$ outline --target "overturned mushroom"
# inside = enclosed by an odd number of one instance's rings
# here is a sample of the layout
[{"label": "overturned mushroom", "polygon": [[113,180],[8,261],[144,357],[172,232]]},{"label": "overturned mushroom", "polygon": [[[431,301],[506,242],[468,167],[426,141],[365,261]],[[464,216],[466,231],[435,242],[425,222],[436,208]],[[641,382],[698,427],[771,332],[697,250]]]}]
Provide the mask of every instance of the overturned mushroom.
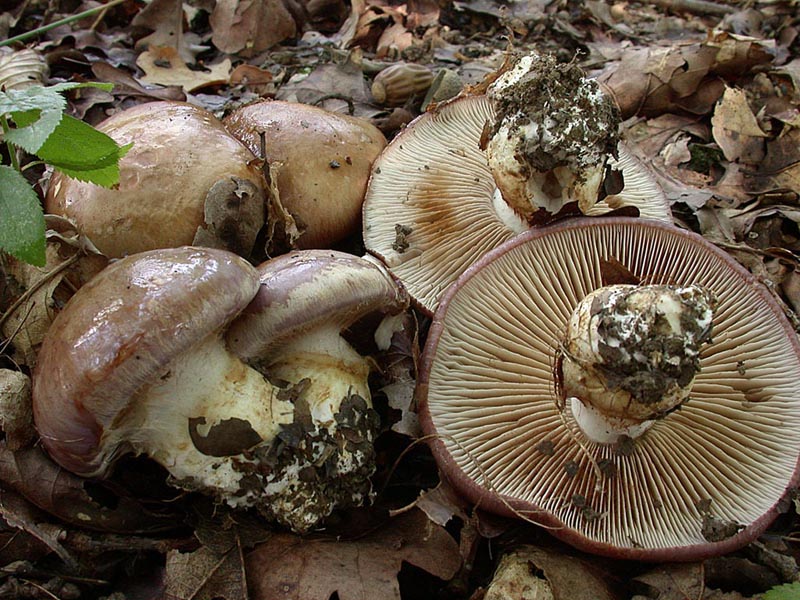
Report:
[{"label": "overturned mushroom", "polygon": [[273,209],[276,213],[287,212],[292,222],[287,226],[289,246],[303,248],[326,248],[357,232],[360,222],[361,208],[372,163],[387,143],[383,134],[368,121],[303,104],[279,101],[263,101],[244,106],[232,112],[224,121],[228,130],[267,163],[273,186]]},{"label": "overturned mushroom", "polygon": [[480,507],[549,525],[553,534],[585,550],[617,557],[650,560],[692,560],[736,549],[758,536],[778,513],[778,500],[798,482],[800,407],[800,343],[779,305],[758,280],[727,255],[699,236],[648,219],[577,219],[525,233],[481,258],[447,291],[433,320],[423,358],[418,389],[422,423],[444,474]]},{"label": "overturned mushroom", "polygon": [[[328,259],[294,257],[294,268],[262,266],[265,279],[249,264],[228,251],[185,247],[137,254],[112,264],[77,292],[56,319],[42,347],[33,382],[34,419],[46,450],[64,467],[82,476],[107,475],[117,457],[127,452],[144,453],[164,465],[179,486],[208,493],[234,507],[251,506],[298,531],[307,531],[335,508],[364,500],[369,489],[371,449],[367,429],[375,426],[368,408],[367,361],[359,356],[360,366],[341,390],[315,383],[327,375],[316,370],[333,369],[333,380],[341,373],[317,360],[314,352],[281,353],[303,342],[290,339],[297,323],[315,319],[308,306],[325,305],[328,319],[345,325],[360,315],[354,304],[368,311],[403,310],[403,295],[381,267],[354,257],[338,260],[343,265],[331,272]],[[275,384],[232,352],[224,342],[224,330],[248,304],[252,314],[268,305],[280,348],[273,347],[272,362],[290,361],[299,374],[294,378],[285,367]],[[338,291],[360,290],[355,299],[338,295],[335,307],[348,316],[339,318],[324,296],[331,273],[350,282]],[[246,351],[260,346],[245,358],[267,361],[269,343],[248,335],[249,346],[236,334],[233,343]],[[343,342],[320,334],[313,339],[332,353],[342,351],[349,368],[356,358]],[[344,428],[361,429],[365,442],[352,452]],[[251,324],[257,316],[245,313],[233,329],[265,326]],[[346,470],[358,471],[360,488],[348,495],[347,486],[355,483]],[[284,300],[305,293],[305,303],[280,306]],[[291,506],[285,506],[284,494],[302,487]],[[309,439],[321,421],[328,435]],[[338,338],[338,330],[331,326],[329,337]],[[359,272],[347,280],[347,267]]]},{"label": "overturned mushroom", "polygon": [[[375,162],[363,209],[363,232],[366,249],[381,258],[404,284],[423,310],[432,313],[443,290],[484,253],[530,227],[535,207],[527,200],[510,201],[500,190],[485,151],[485,130],[494,122],[498,113],[495,102],[486,96],[468,94],[456,98],[419,117],[394,139]],[[621,171],[624,185],[621,191],[610,190],[608,195],[587,208],[588,214],[597,215],[621,207],[635,207],[641,216],[672,222],[665,195],[648,169],[633,156],[624,143],[618,143],[617,156],[590,154],[609,168]],[[563,202],[562,193],[570,186],[558,186],[557,203]],[[569,171],[565,166],[558,166],[563,177]],[[584,184],[584,198],[590,192]],[[539,204],[550,202],[542,196]],[[579,159],[587,161],[589,153]]]},{"label": "overturned mushroom", "polygon": [[253,249],[256,237],[265,222],[265,185],[260,162],[248,149],[226,131],[219,120],[206,110],[181,102],[151,102],[118,112],[97,126],[120,144],[133,143],[132,149],[120,160],[120,182],[117,189],[107,189],[73,179],[56,172],[51,180],[45,202],[47,212],[68,217],[108,257],[115,258],[152,249],[193,244],[227,249],[243,256],[249,256]]},{"label": "overturned mushroom", "polygon": [[619,114],[611,98],[603,94],[596,82],[585,78],[581,70],[574,64],[560,65],[549,55],[528,54],[519,58],[511,68],[504,72],[488,87],[487,94],[498,112],[490,125],[486,150],[490,168],[505,201],[528,220],[539,208],[551,213],[558,213],[565,204],[576,200],[582,213],[588,212],[599,199],[609,158],[617,155]]}]

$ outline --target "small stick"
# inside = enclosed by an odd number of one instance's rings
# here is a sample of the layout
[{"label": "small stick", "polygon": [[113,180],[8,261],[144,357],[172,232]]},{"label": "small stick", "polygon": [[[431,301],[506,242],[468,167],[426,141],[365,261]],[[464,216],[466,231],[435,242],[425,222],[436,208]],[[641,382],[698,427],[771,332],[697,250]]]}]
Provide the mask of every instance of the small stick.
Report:
[{"label": "small stick", "polygon": [[57,27],[68,24],[92,15],[105,11],[110,8],[124,2],[126,0],[112,0],[105,4],[53,22],[47,25],[44,25],[28,32],[0,41],[0,47],[7,46],[12,44],[30,39]]},{"label": "small stick", "polygon": [[688,12],[700,15],[706,15],[723,16],[737,12],[737,8],[731,6],[720,4],[706,0],[645,0],[645,3],[649,3],[676,12]]}]

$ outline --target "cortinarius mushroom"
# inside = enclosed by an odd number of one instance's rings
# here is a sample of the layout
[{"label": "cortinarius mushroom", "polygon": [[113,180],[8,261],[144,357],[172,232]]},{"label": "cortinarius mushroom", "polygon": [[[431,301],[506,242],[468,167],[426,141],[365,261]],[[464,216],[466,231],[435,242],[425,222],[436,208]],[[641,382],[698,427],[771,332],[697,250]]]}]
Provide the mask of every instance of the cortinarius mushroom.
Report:
[{"label": "cortinarius mushroom", "polygon": [[45,201],[46,212],[67,217],[108,257],[115,258],[152,249],[194,244],[228,249],[243,256],[250,256],[258,233],[265,224],[265,184],[260,162],[248,149],[226,131],[221,122],[206,110],[181,102],[151,102],[118,112],[97,126],[120,144],[133,143],[133,147],[120,161],[120,181],[118,189],[107,189],[70,178],[58,172],[52,176]]},{"label": "cortinarius mushroom", "polygon": [[616,557],[650,560],[692,560],[733,550],[758,536],[778,513],[777,503],[787,490],[797,485],[800,448],[800,343],[779,305],[758,280],[723,252],[699,236],[654,221],[630,218],[584,218],[526,232],[478,260],[445,294],[434,317],[422,361],[418,390],[421,420],[444,475],[483,508],[549,525],[553,534],[585,550]]},{"label": "cortinarius mushroom", "polygon": [[[419,117],[395,138],[375,162],[363,209],[363,232],[366,249],[381,258],[406,287],[412,297],[425,312],[433,313],[444,289],[471,264],[486,252],[530,227],[535,208],[528,200],[519,198],[513,203],[501,192],[485,151],[485,132],[498,114],[495,102],[483,95],[465,95],[441,105]],[[605,166],[618,170],[623,174],[624,186],[620,192],[606,197],[594,203],[585,202],[588,214],[594,215],[625,206],[635,206],[642,216],[672,222],[666,197],[647,168],[635,158],[623,143],[618,143],[616,157],[596,151],[590,154]],[[563,195],[570,185],[548,186],[541,182],[535,187],[559,191],[551,197],[533,197],[534,204],[563,203]],[[591,197],[587,182],[597,178],[582,171],[575,176],[585,182],[580,185],[584,199]],[[556,167],[561,178],[567,177],[567,163]],[[589,169],[588,155],[576,159]],[[539,173],[539,180],[548,180],[556,175]],[[547,154],[547,147],[538,150]]]},{"label": "cortinarius mushroom", "polygon": [[489,165],[504,199],[514,210],[528,220],[539,208],[555,214],[567,203],[577,201],[581,212],[587,213],[599,199],[608,160],[615,155],[619,139],[619,114],[611,98],[603,94],[596,82],[585,78],[580,68],[573,64],[559,65],[552,56],[533,53],[520,57],[511,68],[501,74],[488,88],[487,95],[494,105],[496,115],[490,126],[486,148]]},{"label": "cortinarius mushroom", "polygon": [[304,104],[279,101],[263,101],[240,107],[225,118],[225,126],[255,154],[266,159],[273,182],[274,207],[276,213],[288,212],[292,219],[299,235],[294,240],[289,232],[289,244],[300,248],[327,248],[359,230],[362,205],[372,163],[387,144],[383,134],[367,121]]},{"label": "cortinarius mushroom", "polygon": [[[33,381],[34,419],[46,450],[64,467],[82,476],[104,476],[118,456],[126,452],[145,453],[163,465],[181,487],[206,492],[235,507],[254,506],[270,517],[298,531],[307,531],[335,508],[365,500],[372,470],[371,432],[375,425],[369,406],[366,361],[345,345],[334,325],[321,326],[320,305],[331,323],[348,324],[366,311],[401,311],[405,297],[381,266],[353,257],[295,255],[261,266],[262,277],[248,262],[222,250],[182,247],[137,254],[112,264],[79,290],[55,320],[41,350]],[[304,332],[297,324],[310,320],[318,325],[313,341],[332,355],[342,354],[347,367],[320,362],[316,347],[301,349]],[[265,365],[266,376],[243,361],[224,342],[224,330],[247,305],[249,310],[234,327],[233,345],[246,351],[246,358]],[[317,382],[340,377],[342,367],[354,371],[343,389]],[[327,281],[341,292],[334,303],[325,300]],[[268,331],[276,338],[264,341],[257,336]],[[270,306],[264,325],[259,311]],[[357,287],[356,298],[345,295]]]}]

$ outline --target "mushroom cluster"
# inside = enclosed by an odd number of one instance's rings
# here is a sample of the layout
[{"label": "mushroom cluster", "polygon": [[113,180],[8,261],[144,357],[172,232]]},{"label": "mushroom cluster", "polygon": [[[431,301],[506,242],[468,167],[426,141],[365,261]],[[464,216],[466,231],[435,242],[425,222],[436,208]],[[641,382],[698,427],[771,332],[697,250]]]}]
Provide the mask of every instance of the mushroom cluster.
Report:
[{"label": "mushroom cluster", "polygon": [[482,508],[548,525],[553,534],[585,550],[610,556],[648,560],[693,560],[736,549],[758,536],[778,513],[778,501],[800,481],[800,342],[779,304],[753,275],[704,238],[657,221],[635,218],[579,218],[525,232],[476,261],[444,294],[430,329],[422,361],[417,391],[421,420],[444,475]]},{"label": "mushroom cluster", "polygon": [[301,533],[315,526],[335,508],[362,503],[370,494],[370,476],[375,468],[372,444],[378,425],[367,382],[371,364],[343,339],[339,333],[368,315],[400,313],[409,303],[404,292],[378,263],[335,251],[296,251],[255,267],[230,252],[211,248],[183,247],[139,253],[113,263],[76,292],[56,319],[43,342],[33,379],[34,421],[49,455],[66,469],[83,476],[106,476],[117,457],[128,452],[147,454],[165,467],[178,486],[207,493],[236,507],[254,506],[267,516]]},{"label": "mushroom cluster", "polygon": [[116,113],[96,127],[122,145],[132,143],[131,149],[120,161],[120,179],[118,188],[108,189],[73,179],[57,171],[52,177],[45,200],[46,212],[67,217],[110,259],[153,249],[193,244],[227,249],[243,256],[250,256],[259,232],[265,224],[266,190],[260,162],[252,152],[230,134],[216,117],[208,111],[183,102],[163,101],[142,104]]},{"label": "mushroom cluster", "polygon": [[[672,222],[666,196],[647,167],[640,162],[618,138],[616,112],[594,82],[583,78],[576,66],[559,66],[551,59],[529,56],[522,59],[498,78],[485,95],[468,92],[421,115],[393,139],[374,164],[363,208],[363,235],[366,249],[380,258],[405,285],[421,310],[432,314],[444,289],[483,254],[539,222],[543,215],[570,209],[569,200],[590,216],[629,206],[641,216]],[[608,171],[619,171],[624,184],[621,190],[606,185]]]}]

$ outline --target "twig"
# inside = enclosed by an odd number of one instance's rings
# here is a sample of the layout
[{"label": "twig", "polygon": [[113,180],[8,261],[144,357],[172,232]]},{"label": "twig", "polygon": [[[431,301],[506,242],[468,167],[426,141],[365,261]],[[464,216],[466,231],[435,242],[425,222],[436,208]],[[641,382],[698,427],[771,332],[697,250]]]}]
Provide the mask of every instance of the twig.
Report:
[{"label": "twig", "polygon": [[687,12],[700,15],[706,15],[723,16],[737,12],[737,8],[704,0],[644,0],[644,3],[649,3],[676,12]]},{"label": "twig", "polygon": [[0,41],[0,47],[7,46],[15,43],[24,41],[37,36],[59,26],[69,24],[73,22],[106,10],[122,3],[126,0],[110,0],[108,3],[56,21],[42,26],[28,32]]}]

